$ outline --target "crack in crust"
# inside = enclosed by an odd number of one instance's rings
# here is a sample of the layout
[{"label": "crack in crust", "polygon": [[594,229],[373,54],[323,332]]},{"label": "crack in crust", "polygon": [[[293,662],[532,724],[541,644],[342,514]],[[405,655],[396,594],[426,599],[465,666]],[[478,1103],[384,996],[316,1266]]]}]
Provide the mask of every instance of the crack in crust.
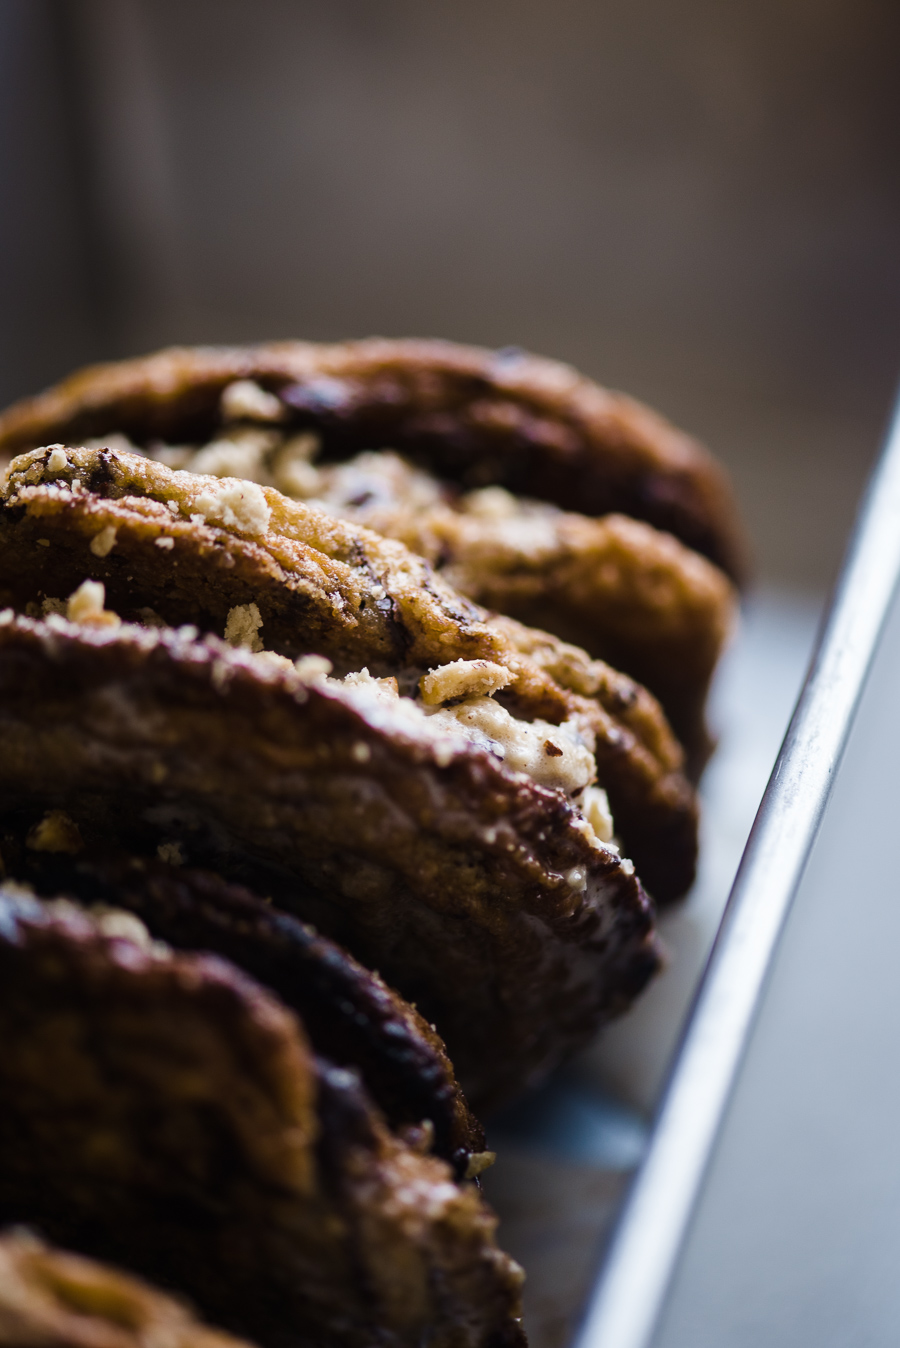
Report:
[{"label": "crack in crust", "polygon": [[[234,605],[257,604],[268,648],[291,658],[311,650],[330,658],[340,674],[366,666],[375,674],[401,674],[411,666],[421,671],[457,659],[484,659],[508,667],[514,680],[497,698],[523,719],[581,723],[595,739],[598,776],[609,795],[620,836],[654,897],[661,903],[682,895],[692,882],[696,860],[697,804],[683,770],[683,754],[654,699],[641,686],[558,639],[489,613],[455,593],[425,562],[398,544],[266,488],[253,487],[269,513],[266,530],[255,533],[203,519],[196,510],[212,479],[168,469],[136,454],[92,449],[67,449],[64,467],[50,466],[56,450],[44,449],[13,461],[0,522],[0,598],[21,608],[36,597],[68,594],[87,575],[104,582],[111,603],[123,617],[137,619],[146,605],[169,624],[190,623],[221,633]],[[111,529],[116,545],[99,555],[90,544]]]},{"label": "crack in crust", "polygon": [[165,1285],[180,1286],[226,1329],[253,1337],[265,1348],[370,1348],[374,1340],[388,1348],[513,1348],[524,1341],[518,1319],[521,1270],[493,1244],[496,1222],[474,1186],[457,1186],[444,1162],[414,1152],[389,1130],[354,1075],[315,1058],[297,1018],[245,975],[214,956],[180,954],[104,930],[103,922],[65,902],[47,904],[6,886],[0,899],[0,1221],[37,1221],[53,1240],[71,1242],[98,1259],[114,1258]]}]

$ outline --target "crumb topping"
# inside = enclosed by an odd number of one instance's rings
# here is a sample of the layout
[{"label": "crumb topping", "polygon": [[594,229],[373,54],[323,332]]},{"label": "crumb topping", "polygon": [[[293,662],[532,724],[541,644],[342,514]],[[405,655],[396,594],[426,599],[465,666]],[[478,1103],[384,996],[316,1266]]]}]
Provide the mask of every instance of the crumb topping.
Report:
[{"label": "crumb topping", "polygon": [[272,484],[285,495],[301,499],[307,499],[316,495],[320,484],[320,473],[312,461],[321,449],[321,438],[311,431],[287,438],[273,457],[271,470]]},{"label": "crumb topping", "polygon": [[152,950],[155,945],[146,926],[136,915],[124,910],[95,905],[89,909],[89,913],[104,936],[128,940],[146,950]]},{"label": "crumb topping", "polygon": [[[416,467],[392,450],[363,451],[345,462],[316,465],[322,442],[314,432],[289,435],[273,426],[226,425],[218,438],[200,447],[151,446],[149,454],[168,466],[218,478],[232,477],[277,489],[290,498],[306,501],[339,518],[351,520],[406,542],[414,550],[434,559],[446,543],[463,542],[487,563],[512,553],[537,561],[559,549],[558,522],[563,513],[556,507],[541,502],[520,500],[500,486],[491,486],[455,496],[429,472]],[[223,414],[237,424],[242,418],[228,411],[223,401]],[[262,398],[275,398],[259,388]]]},{"label": "crumb topping", "polygon": [[453,733],[460,733],[504,762],[512,771],[524,773],[538,785],[562,790],[570,797],[576,797],[596,777],[596,765],[593,753],[584,742],[580,729],[571,722],[554,725],[542,720],[527,722],[519,720],[489,696],[475,696],[453,705],[437,709],[429,715],[431,723]]},{"label": "crumb topping", "polygon": [[[439,762],[448,765],[456,752],[465,752],[467,745],[475,745],[503,762],[512,771],[525,774],[538,785],[562,790],[574,801],[596,778],[596,761],[582,729],[572,721],[556,725],[541,720],[521,721],[488,695],[469,695],[449,706],[431,705],[400,695],[396,678],[374,678],[366,667],[340,680],[325,677],[326,686],[339,687],[374,724],[382,723],[431,742]],[[490,666],[490,662],[460,662],[455,663]]]},{"label": "crumb topping", "polygon": [[228,613],[225,627],[224,638],[230,645],[247,649],[254,652],[263,652],[263,642],[258,633],[264,624],[257,604],[252,602],[246,605],[235,606]]},{"label": "crumb topping", "polygon": [[61,810],[51,810],[45,814],[41,820],[31,828],[26,838],[26,847],[34,851],[54,853],[78,854],[83,848],[83,842],[78,827],[68,814]]},{"label": "crumb topping", "polygon": [[268,422],[276,422],[284,419],[285,409],[276,395],[269,393],[253,380],[238,380],[227,386],[221,396],[221,410],[224,420],[246,420]]},{"label": "crumb topping", "polygon": [[117,530],[114,525],[107,525],[94,536],[90,543],[90,552],[99,558],[103,558],[107,556],[116,544]]},{"label": "crumb topping", "polygon": [[489,696],[512,683],[512,674],[503,666],[483,659],[470,661],[460,659],[432,670],[420,679],[419,686],[422,701],[429,706],[440,705],[457,698],[481,695]]},{"label": "crumb topping", "polygon": [[170,865],[179,866],[183,865],[184,859],[181,842],[177,841],[161,842],[157,848],[157,856],[159,860]]},{"label": "crumb topping", "polygon": [[[303,683],[340,689],[342,699],[357,707],[373,727],[426,743],[441,768],[475,747],[542,788],[563,792],[577,812],[578,828],[597,846],[613,847],[613,825],[605,792],[597,785],[593,733],[579,716],[558,724],[541,719],[523,720],[494,697],[515,683],[515,671],[492,659],[459,659],[424,670],[403,670],[400,688],[396,678],[377,678],[365,668],[334,679],[330,663],[320,655],[305,655],[295,662],[264,647],[263,617],[255,601],[229,608],[223,634],[226,642],[252,659],[266,679],[287,675]],[[257,536],[268,531],[273,513],[260,482],[229,474],[254,474],[268,483],[293,475],[315,477],[318,488],[340,482],[340,494],[354,493],[351,503],[371,499],[441,502],[446,510],[523,524],[522,505],[501,488],[485,488],[449,504],[438,481],[390,452],[359,455],[348,463],[317,468],[312,462],[320,443],[311,434],[288,437],[272,426],[226,426],[218,439],[200,448],[151,446],[148,452],[155,459],[179,455],[183,467],[202,476],[181,508],[197,523],[214,523]],[[67,602],[66,617],[75,622],[115,625],[120,619],[104,609],[104,585],[86,580]],[[348,749],[361,766],[370,762],[370,747],[361,741]],[[96,535],[91,548],[116,545],[114,526]],[[165,625],[158,615],[149,610],[138,615],[146,626]],[[226,416],[237,416],[238,394],[223,403]],[[175,540],[165,535],[155,540],[159,547],[171,548]],[[228,682],[227,662],[222,662],[221,686]],[[54,600],[50,621],[58,609]]]},{"label": "crumb topping", "polygon": [[121,620],[118,615],[104,609],[105,597],[105,585],[101,582],[86,580],[72,593],[67,602],[66,615],[69,620],[76,623],[103,626],[118,626]]},{"label": "crumb topping", "polygon": [[282,442],[280,435],[274,431],[255,428],[233,429],[192,454],[189,464],[182,465],[193,473],[221,478],[233,477],[266,484],[266,475],[261,470],[266,455]]},{"label": "crumb topping", "polygon": [[[323,656],[311,654],[299,657],[294,663],[297,674],[306,682],[312,684],[315,680],[325,678],[331,674],[333,666],[330,660]],[[349,675],[348,680],[358,676]],[[363,674],[368,675],[368,670],[364,670]]]},{"label": "crumb topping", "polygon": [[465,1176],[468,1181],[474,1179],[494,1164],[496,1160],[496,1152],[486,1150],[479,1152],[472,1152],[469,1156]]},{"label": "crumb topping", "polygon": [[86,919],[106,938],[128,941],[156,959],[167,959],[171,957],[171,948],[164,942],[153,938],[144,923],[134,914],[126,910],[100,903],[85,905],[67,898],[44,900],[44,906],[48,912],[58,917]]},{"label": "crumb topping", "polygon": [[604,843],[612,844],[614,833],[612,816],[606,791],[601,787],[594,785],[589,785],[585,790],[582,802],[582,811],[597,837]]},{"label": "crumb topping", "polygon": [[194,507],[197,512],[206,522],[218,524],[257,536],[264,534],[269,527],[271,511],[261,487],[253,482],[227,477],[213,482],[195,498]]}]

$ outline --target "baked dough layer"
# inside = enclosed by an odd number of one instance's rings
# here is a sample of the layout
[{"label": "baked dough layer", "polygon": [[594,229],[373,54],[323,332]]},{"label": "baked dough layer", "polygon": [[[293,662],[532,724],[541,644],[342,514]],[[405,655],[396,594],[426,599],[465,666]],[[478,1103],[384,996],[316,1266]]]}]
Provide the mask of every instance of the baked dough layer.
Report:
[{"label": "baked dough layer", "polygon": [[[697,802],[683,769],[683,753],[655,700],[640,685],[556,638],[487,612],[458,595],[426,563],[399,544],[253,483],[251,529],[216,515],[216,505],[241,484],[172,471],[136,454],[108,450],[47,448],[14,460],[0,513],[0,601],[21,608],[37,599],[64,598],[86,577],[103,582],[111,608],[127,620],[196,625],[201,631],[224,633],[233,610],[255,605],[267,649],[292,659],[312,651],[329,658],[339,676],[366,668],[375,676],[409,678],[457,660],[490,662],[508,670],[512,678],[496,699],[522,720],[580,725],[592,740],[598,779],[609,796],[618,835],[654,898],[661,903],[682,895],[693,881],[697,844]],[[115,542],[98,552],[97,539]]]},{"label": "baked dough layer", "polygon": [[[556,633],[637,678],[660,698],[697,775],[713,746],[703,718],[710,678],[737,611],[733,580],[746,574],[746,545],[726,476],[704,449],[647,408],[592,383],[566,366],[515,351],[492,352],[444,342],[378,340],[329,346],[292,342],[254,348],[169,350],[147,358],[82,371],[41,397],[19,404],[0,417],[0,455],[51,441],[127,436],[149,453],[196,472],[247,476],[303,499],[315,498],[339,515],[400,540],[432,562],[458,590],[486,606]],[[300,431],[310,443],[304,464]]]},{"label": "baked dough layer", "polygon": [[519,494],[592,515],[621,512],[671,533],[738,579],[745,573],[745,539],[725,472],[702,446],[636,400],[605,390],[568,366],[511,348],[497,351],[433,340],[374,339],[333,345],[287,342],[248,348],[173,348],[141,359],[92,367],[73,375],[48,392],[15,405],[0,417],[0,448],[8,454],[54,441],[73,442],[119,430],[140,445],[152,440],[204,444],[220,426],[219,398],[226,385],[246,378],[280,394],[302,424],[322,429],[328,457],[344,458],[362,450],[388,446],[432,468],[439,475],[473,488],[493,482]]},{"label": "baked dough layer", "polygon": [[[319,1054],[337,1066],[355,1070],[394,1133],[428,1138],[430,1152],[452,1165],[457,1178],[465,1178],[490,1163],[483,1129],[468,1107],[440,1038],[425,1018],[375,974],[361,966],[348,952],[287,912],[211,872],[124,852],[85,850],[80,834],[70,832],[73,851],[50,851],[33,846],[55,817],[20,811],[0,823],[0,848],[7,877],[25,882],[46,898],[64,894],[92,907],[99,905],[136,915],[153,936],[180,950],[202,950],[223,956],[256,979],[300,1016]],[[178,856],[181,847],[171,842],[162,846],[163,853]]]},{"label": "baked dough layer", "polygon": [[358,704],[349,692],[187,630],[79,626],[57,616],[33,621],[0,613],[0,810],[59,807],[70,815],[88,846],[114,839],[143,853],[172,838],[182,843],[187,861],[242,877],[333,936],[420,1007],[445,1040],[466,1094],[475,1103],[506,1097],[545,1071],[633,999],[660,965],[650,905],[629,862],[591,839],[579,811],[564,796],[508,772],[491,754],[461,741],[450,755]]},{"label": "baked dough layer", "polygon": [[524,1342],[518,1318],[521,1271],[494,1243],[495,1220],[474,1185],[458,1186],[445,1163],[414,1151],[388,1129],[354,1075],[316,1058],[297,1017],[233,966],[212,956],[183,954],[132,936],[66,901],[47,903],[5,887],[0,900],[0,1221],[36,1221],[51,1238],[183,1290],[216,1322],[269,1348],[370,1348],[374,1335],[389,1348],[511,1348]]}]

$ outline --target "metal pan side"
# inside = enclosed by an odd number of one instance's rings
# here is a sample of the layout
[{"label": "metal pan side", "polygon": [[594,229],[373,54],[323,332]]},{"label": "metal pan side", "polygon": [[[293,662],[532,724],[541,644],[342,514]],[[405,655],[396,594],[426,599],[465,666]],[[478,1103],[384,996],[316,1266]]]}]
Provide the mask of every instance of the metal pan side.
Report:
[{"label": "metal pan side", "polygon": [[633,1184],[573,1348],[649,1348],[759,1004],[768,969],[815,838],[900,573],[900,405],[898,401],[880,460],[870,479],[834,596],[821,630],[809,672],[757,815],[659,1109],[646,1158]]}]

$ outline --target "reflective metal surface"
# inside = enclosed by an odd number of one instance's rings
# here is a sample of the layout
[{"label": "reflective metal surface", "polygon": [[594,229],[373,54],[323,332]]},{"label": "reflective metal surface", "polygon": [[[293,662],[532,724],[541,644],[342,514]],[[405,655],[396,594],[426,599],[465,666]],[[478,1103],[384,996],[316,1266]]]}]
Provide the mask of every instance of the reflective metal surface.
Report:
[{"label": "reflective metal surface", "polygon": [[579,1348],[646,1348],[653,1334],[759,1003],[767,971],[806,864],[830,792],[900,570],[900,418],[898,414],[868,492],[844,570],[813,664],[755,823],[658,1119],[647,1158],[635,1183],[577,1341]]}]

